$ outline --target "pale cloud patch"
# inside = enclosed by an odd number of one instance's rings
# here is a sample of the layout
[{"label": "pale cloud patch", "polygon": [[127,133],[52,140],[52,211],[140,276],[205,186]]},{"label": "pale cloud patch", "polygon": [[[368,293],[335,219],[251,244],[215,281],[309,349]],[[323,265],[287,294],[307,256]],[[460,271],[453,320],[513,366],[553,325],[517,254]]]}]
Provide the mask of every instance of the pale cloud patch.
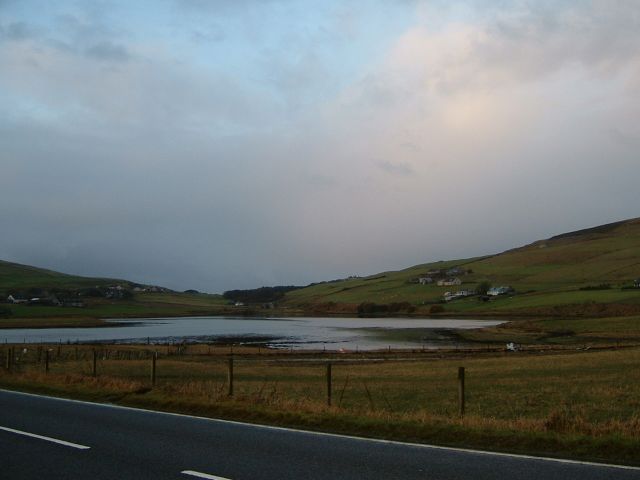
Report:
[{"label": "pale cloud patch", "polygon": [[126,48],[122,45],[111,42],[105,41],[94,44],[85,50],[85,54],[90,57],[103,61],[114,61],[118,62],[130,60],[130,55]]},{"label": "pale cloud patch", "polygon": [[393,163],[388,161],[384,161],[377,164],[380,169],[388,173],[396,175],[408,176],[414,174],[414,170],[409,164],[405,163]]}]

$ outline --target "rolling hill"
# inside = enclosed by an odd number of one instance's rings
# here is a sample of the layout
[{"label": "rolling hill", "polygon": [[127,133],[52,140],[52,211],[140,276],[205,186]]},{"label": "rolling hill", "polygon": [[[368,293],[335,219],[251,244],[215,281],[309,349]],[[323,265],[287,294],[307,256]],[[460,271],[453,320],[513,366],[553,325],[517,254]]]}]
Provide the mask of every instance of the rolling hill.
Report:
[{"label": "rolling hill", "polygon": [[[193,291],[182,293],[174,292],[166,288],[143,285],[120,279],[83,277],[0,260],[0,327],[4,328],[27,325],[40,327],[55,326],[86,326],[102,324],[97,319],[131,317],[203,315],[224,313],[227,301],[220,295],[201,294]],[[43,303],[15,304],[1,304],[10,293],[23,298],[42,297]],[[77,300],[82,306],[69,306],[63,301],[71,298]],[[51,304],[52,297],[62,304]]]},{"label": "rolling hill", "polygon": [[[634,280],[640,278],[640,218],[637,218],[563,234],[490,256],[424,264],[397,271],[385,272],[365,277],[322,283],[287,293],[285,300],[287,305],[318,311],[355,312],[363,302],[387,304],[407,302],[416,309],[414,313],[434,313],[433,305],[439,305],[445,312],[494,315],[498,314],[565,315],[615,315],[640,314],[640,289],[632,288]],[[443,295],[446,291],[473,290],[483,281],[495,286],[511,286],[517,294],[497,297],[488,302],[478,301],[478,297],[463,298],[442,304]],[[435,270],[445,271],[457,267],[465,273],[457,276],[463,283],[459,286],[438,286],[434,283],[423,285],[416,282],[418,278],[427,276]]]},{"label": "rolling hill", "polygon": [[[554,318],[640,316],[640,288],[634,288],[634,280],[640,278],[640,218],[637,218],[559,235],[495,255],[422,264],[402,270],[385,272],[374,275],[320,283],[287,292],[276,304],[276,308],[262,312],[263,303],[235,309],[222,296],[164,291],[140,292],[135,283],[124,280],[80,277],[24,265],[0,261],[0,299],[11,292],[48,291],[79,291],[87,288],[120,286],[132,293],[125,298],[115,299],[85,297],[86,308],[12,305],[8,315],[13,318],[60,317],[78,317],[99,318],[119,316],[131,316],[213,314],[348,314],[476,316],[495,316]],[[446,291],[475,290],[483,283],[487,285],[512,287],[516,293],[491,297],[475,295],[444,302],[443,297]],[[456,276],[463,284],[455,286],[438,286],[436,280]],[[419,278],[432,277],[434,283],[420,284]],[[456,273],[446,274],[449,269],[458,269]]]},{"label": "rolling hill", "polygon": [[88,288],[97,286],[118,285],[131,285],[131,283],[123,280],[85,277],[67,274],[31,266],[8,262],[0,260],[0,294],[5,295],[12,291],[27,291],[33,289],[47,290],[52,289],[73,289]]}]

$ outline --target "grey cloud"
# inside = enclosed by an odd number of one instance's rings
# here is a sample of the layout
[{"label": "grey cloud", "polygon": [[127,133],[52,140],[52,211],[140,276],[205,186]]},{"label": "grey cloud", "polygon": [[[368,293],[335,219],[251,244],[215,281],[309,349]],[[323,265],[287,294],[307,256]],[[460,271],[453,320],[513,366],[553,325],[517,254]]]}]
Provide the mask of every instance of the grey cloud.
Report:
[{"label": "grey cloud", "polygon": [[321,91],[330,90],[331,75],[325,65],[325,61],[311,47],[296,55],[292,54],[284,56],[279,51],[263,53],[262,63],[265,73],[266,81],[286,100],[287,106],[294,109],[307,108],[310,103],[317,102],[318,97],[322,98]]},{"label": "grey cloud", "polygon": [[25,22],[13,22],[4,26],[0,24],[0,38],[6,38],[7,40],[18,41],[25,40],[33,37],[36,32],[34,28]]},{"label": "grey cloud", "polygon": [[97,2],[91,2],[83,5],[79,12],[65,13],[57,16],[46,36],[42,35],[41,42],[45,45],[50,45],[62,51],[84,55],[94,59],[106,61],[124,61],[129,59],[131,55],[127,43],[131,41],[132,33],[120,27],[110,19],[111,12],[105,3]]},{"label": "grey cloud", "polygon": [[624,127],[611,127],[608,132],[611,138],[617,143],[625,146],[626,147],[636,149],[640,148],[640,132],[635,134],[630,132]]},{"label": "grey cloud", "polygon": [[211,13],[218,13],[241,12],[252,6],[260,6],[260,7],[274,3],[286,3],[287,0],[220,0],[216,1],[202,0],[174,0],[174,3],[177,8],[184,11],[198,13],[204,12]]},{"label": "grey cloud", "polygon": [[121,45],[106,41],[104,41],[93,45],[85,50],[85,54],[89,57],[104,61],[115,61],[120,62],[129,60],[131,56],[125,47]]},{"label": "grey cloud", "polygon": [[[173,128],[196,131],[207,131],[218,136],[259,127],[276,106],[269,98],[252,91],[236,79],[223,72],[202,71],[189,65],[178,65],[170,59],[158,58],[142,61],[131,56],[116,44],[101,43],[91,51],[92,58],[118,60],[120,64],[118,69],[95,69],[86,56],[77,57],[75,53],[41,44],[27,47],[27,55],[13,55],[11,49],[4,51],[8,72],[0,80],[0,84],[32,98],[50,110],[65,111],[69,103],[82,106],[83,121],[75,127],[82,129],[99,122],[113,123],[112,132],[135,127],[150,131],[159,129],[166,132]],[[76,112],[72,120],[78,122],[79,118]],[[123,62],[126,57],[132,61]],[[22,81],[26,77],[30,82]]]},{"label": "grey cloud", "polygon": [[119,36],[123,36],[126,32],[121,29],[116,23],[108,21],[108,10],[105,5],[97,2],[92,2],[82,6],[86,10],[72,13],[65,13],[57,16],[55,20],[55,30],[64,36],[68,37],[73,40],[79,42],[110,38]]},{"label": "grey cloud", "polygon": [[508,12],[487,23],[485,29],[487,37],[478,40],[473,50],[473,57],[467,58],[480,69],[484,66],[505,68],[517,76],[518,81],[530,81],[555,72],[566,66],[581,64],[588,68],[609,72],[627,66],[630,58],[640,58],[640,39],[637,34],[640,29],[640,4],[632,0],[622,0],[613,2],[600,0],[592,2],[571,2],[551,5],[531,3],[515,17]]},{"label": "grey cloud", "polygon": [[415,174],[414,169],[410,165],[405,163],[385,161],[377,163],[377,166],[382,170],[387,173],[404,176],[409,176]]},{"label": "grey cloud", "polygon": [[335,178],[328,175],[318,174],[312,174],[305,177],[306,182],[310,185],[315,186],[313,187],[327,188],[336,186],[338,182]]},{"label": "grey cloud", "polygon": [[193,30],[191,36],[193,40],[198,43],[216,43],[224,41],[226,37],[224,30],[218,25],[212,25],[207,28],[197,29]]}]

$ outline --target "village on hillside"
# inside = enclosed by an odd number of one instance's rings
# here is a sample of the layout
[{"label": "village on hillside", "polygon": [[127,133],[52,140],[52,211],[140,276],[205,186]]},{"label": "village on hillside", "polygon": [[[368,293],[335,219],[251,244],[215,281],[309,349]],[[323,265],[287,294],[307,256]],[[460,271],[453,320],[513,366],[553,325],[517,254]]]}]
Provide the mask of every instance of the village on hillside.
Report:
[{"label": "village on hillside", "polygon": [[86,306],[86,299],[91,298],[100,298],[110,300],[124,300],[132,298],[135,293],[147,292],[160,293],[169,293],[172,291],[166,288],[157,286],[135,285],[118,285],[98,286],[93,287],[69,290],[49,290],[38,288],[33,288],[22,291],[11,291],[9,295],[5,298],[5,303],[17,305],[48,306],[82,308]]},{"label": "village on hillside", "polygon": [[[493,286],[487,281],[483,281],[479,283],[475,281],[469,282],[475,284],[475,288],[460,289],[453,291],[445,291],[442,295],[442,301],[447,302],[468,297],[477,296],[480,301],[489,301],[493,298],[508,295],[513,295],[517,292],[511,285],[503,285]],[[423,285],[435,285],[439,287],[453,286],[458,287],[462,286],[464,282],[462,278],[473,273],[472,270],[458,266],[447,269],[433,269],[409,280],[408,283]],[[581,290],[600,290],[613,288],[610,284],[603,284],[579,288]],[[624,289],[640,289],[640,278],[635,278],[632,283],[622,287]]]},{"label": "village on hillside", "polygon": [[[461,277],[473,273],[472,270],[466,269],[459,267],[454,267],[447,269],[432,269],[419,276],[412,279],[408,282],[423,285],[452,286],[460,286],[464,283]],[[515,290],[510,286],[492,286],[487,282],[482,282],[474,289],[461,289],[454,291],[445,291],[442,297],[444,302],[449,302],[457,299],[474,296],[478,296],[482,301],[488,301],[491,297],[495,297],[503,295],[514,294]]]}]

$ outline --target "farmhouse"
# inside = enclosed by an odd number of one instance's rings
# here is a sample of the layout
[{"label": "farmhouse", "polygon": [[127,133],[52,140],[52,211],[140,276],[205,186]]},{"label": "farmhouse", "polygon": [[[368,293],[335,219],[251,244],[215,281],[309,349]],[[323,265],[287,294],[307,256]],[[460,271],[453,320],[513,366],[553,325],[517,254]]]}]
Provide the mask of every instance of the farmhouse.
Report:
[{"label": "farmhouse", "polygon": [[447,292],[443,295],[444,301],[448,302],[455,299],[467,297],[472,296],[476,294],[476,292],[472,290],[458,290],[460,291],[452,292]]},{"label": "farmhouse", "polygon": [[462,284],[462,282],[459,278],[455,277],[457,278],[450,278],[439,280],[437,283],[438,286],[457,286]]},{"label": "farmhouse", "polygon": [[61,303],[56,296],[47,296],[45,297],[34,297],[29,299],[27,303],[30,305],[51,306],[61,306]]},{"label": "farmhouse", "polygon": [[487,295],[490,296],[496,296],[508,294],[513,292],[514,291],[512,287],[508,286],[498,286],[500,287],[495,287],[491,288],[487,291]]},{"label": "farmhouse", "polygon": [[430,284],[434,282],[433,278],[431,277],[419,277],[418,282],[419,284],[424,285]]},{"label": "farmhouse", "polygon": [[7,302],[13,304],[21,304],[26,303],[29,301],[25,298],[21,297],[18,295],[9,295],[7,298]]}]

